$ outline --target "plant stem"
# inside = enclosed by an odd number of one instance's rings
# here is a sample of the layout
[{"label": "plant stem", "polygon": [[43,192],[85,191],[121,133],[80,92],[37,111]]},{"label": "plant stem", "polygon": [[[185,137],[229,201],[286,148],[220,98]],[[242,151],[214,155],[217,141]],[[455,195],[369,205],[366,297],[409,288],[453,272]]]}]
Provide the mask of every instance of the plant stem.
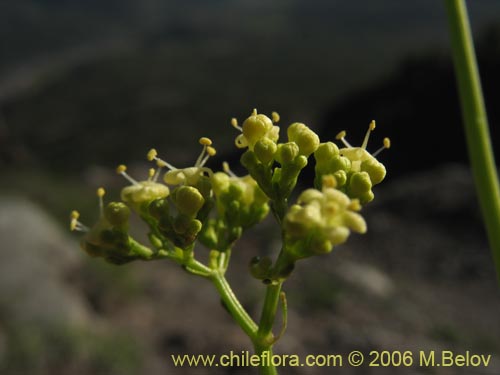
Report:
[{"label": "plant stem", "polygon": [[464,121],[465,131],[472,171],[483,217],[497,273],[497,278],[500,285],[500,190],[495,162],[490,139],[488,123],[480,81],[465,0],[445,0],[450,31],[453,56]]},{"label": "plant stem", "polygon": [[277,375],[277,370],[273,365],[271,360],[272,358],[272,346],[274,343],[274,336],[272,331],[279,302],[282,284],[282,281],[268,285],[258,330],[254,343],[255,353],[262,357],[264,352],[269,352],[268,356],[269,360],[261,362],[261,365],[259,369],[261,375]]},{"label": "plant stem", "polygon": [[235,295],[223,274],[218,271],[213,271],[211,277],[210,277],[221,297],[225,305],[234,319],[246,334],[254,341],[258,330],[258,328],[256,324],[248,314]]}]

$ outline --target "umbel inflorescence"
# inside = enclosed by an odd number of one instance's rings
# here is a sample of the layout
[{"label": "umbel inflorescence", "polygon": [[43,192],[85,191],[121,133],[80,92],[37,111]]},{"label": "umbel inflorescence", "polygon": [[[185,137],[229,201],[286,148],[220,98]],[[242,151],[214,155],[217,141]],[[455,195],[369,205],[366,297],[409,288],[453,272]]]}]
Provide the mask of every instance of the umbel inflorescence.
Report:
[{"label": "umbel inflorescence", "polygon": [[[234,141],[238,148],[246,149],[240,160],[250,174],[242,177],[236,176],[225,162],[221,171],[215,172],[204,165],[216,152],[209,137],[202,137],[199,141],[203,148],[194,165],[186,168],[177,168],[159,158],[156,150],[151,148],[146,157],[157,166],[150,169],[146,180],[137,181],[126,173],[126,165],[119,165],[115,170],[131,184],[122,189],[120,202],[103,203],[104,188],[96,189],[99,200],[100,218],[94,226],[88,227],[80,223],[78,211],[71,212],[70,229],[85,232],[81,245],[90,256],[100,256],[113,263],[123,263],[138,259],[148,260],[165,257],[167,252],[190,251],[197,240],[210,249],[221,251],[230,250],[243,231],[262,221],[272,209],[280,222],[290,257],[295,260],[316,254],[328,253],[337,245],[346,241],[351,231],[362,233],[366,232],[366,224],[359,212],[362,206],[374,198],[372,187],[382,181],[386,174],[385,166],[375,158],[382,149],[391,147],[389,139],[385,138],[382,147],[371,155],[366,149],[370,133],[375,129],[375,121],[371,122],[361,147],[353,147],[345,139],[346,132],[342,131],[336,136],[344,145],[342,149],[332,142],[321,143],[318,136],[303,123],[294,123],[287,128],[288,142],[279,143],[279,116],[275,111],[270,118],[254,110],[240,128],[236,119],[231,120],[232,126],[241,132]],[[301,193],[296,203],[288,207],[288,199],[297,182],[300,172],[308,163],[312,154],[315,161],[314,187]],[[151,250],[132,239],[128,233],[130,210],[134,211],[150,226]]]},{"label": "umbel inflorescence", "polygon": [[[203,149],[192,167],[178,168],[160,158],[156,150],[151,148],[146,157],[153,165],[146,180],[138,181],[128,175],[126,166],[121,165],[115,170],[131,184],[121,190],[121,201],[104,204],[104,188],[96,190],[99,201],[99,219],[92,227],[86,226],[79,221],[79,212],[71,212],[70,229],[84,232],[81,245],[90,256],[101,257],[114,264],[122,264],[137,260],[171,259],[181,265],[188,272],[208,278],[213,281],[234,318],[251,339],[257,351],[269,350],[275,341],[271,331],[274,316],[281,285],[294,269],[296,262],[307,257],[329,253],[336,246],[345,242],[352,232],[365,233],[367,229],[365,221],[360,213],[362,206],[374,199],[372,188],[384,179],[387,169],[375,158],[385,148],[390,148],[390,140],[385,137],[382,147],[373,153],[367,151],[369,136],[375,128],[375,122],[371,122],[361,147],[353,147],[347,141],[343,130],[336,138],[342,143],[340,148],[333,142],[321,142],[317,134],[303,123],[293,123],[286,130],[286,140],[280,140],[279,115],[275,112],[269,117],[254,110],[241,126],[235,118],[230,123],[239,132],[234,143],[243,151],[240,161],[249,174],[239,177],[232,172],[226,162],[220,171],[214,171],[205,164],[216,152],[209,138],[203,137],[198,140]],[[271,255],[261,258],[255,257],[249,266],[251,276],[263,281],[269,287],[260,324],[255,323],[239,304],[224,278],[234,246],[245,230],[261,222],[271,212],[277,221],[283,244],[280,253],[272,259]],[[148,225],[150,245],[141,244],[129,235],[129,218],[133,210]],[[313,159],[315,164],[315,177],[311,187],[301,192],[296,202],[290,204],[289,199],[296,186],[300,173]],[[205,264],[196,259],[195,243],[203,244],[209,251],[209,261]]]}]

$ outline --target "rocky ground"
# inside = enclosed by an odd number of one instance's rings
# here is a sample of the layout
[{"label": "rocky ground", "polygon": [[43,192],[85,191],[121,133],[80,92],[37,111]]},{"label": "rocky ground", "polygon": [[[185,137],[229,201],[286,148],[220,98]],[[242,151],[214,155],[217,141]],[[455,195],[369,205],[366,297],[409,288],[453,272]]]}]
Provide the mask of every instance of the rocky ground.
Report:
[{"label": "rocky ground", "polygon": [[[284,337],[276,346],[277,353],[302,354],[346,353],[355,349],[368,353],[372,350],[453,350],[460,353],[470,351],[494,356],[490,367],[476,371],[465,368],[398,368],[375,370],[365,367],[335,369],[338,374],[494,374],[500,373],[500,298],[469,172],[459,165],[449,165],[441,168],[394,180],[376,191],[377,200],[364,209],[370,231],[365,236],[353,236],[348,243],[327,256],[301,262],[285,286],[289,305],[289,327]],[[248,369],[175,369],[170,359],[172,353],[209,353],[220,354],[248,349],[250,344],[221,306],[216,293],[210,284],[185,273],[174,265],[166,262],[139,263],[118,267],[105,265],[99,260],[89,259],[78,249],[77,240],[36,204],[24,197],[4,194],[0,202],[0,372],[7,374],[196,374],[253,373]],[[274,239],[275,227],[270,223],[248,234],[235,252],[228,278],[252,315],[257,316],[263,287],[246,273],[246,264],[254,254],[274,251],[278,244]],[[286,369],[287,374],[324,374],[333,372],[328,368]]]}]

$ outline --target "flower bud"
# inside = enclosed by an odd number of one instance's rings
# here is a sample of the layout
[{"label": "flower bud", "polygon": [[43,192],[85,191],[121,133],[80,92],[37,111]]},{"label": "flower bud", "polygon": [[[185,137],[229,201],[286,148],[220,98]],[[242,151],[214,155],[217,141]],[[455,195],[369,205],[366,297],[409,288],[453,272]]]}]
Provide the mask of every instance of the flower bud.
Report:
[{"label": "flower bud", "polygon": [[106,219],[111,225],[121,227],[127,224],[130,216],[130,210],[124,203],[120,202],[110,202],[104,210],[104,215]]},{"label": "flower bud", "polygon": [[334,177],[336,181],[337,187],[341,188],[342,187],[346,184],[347,180],[347,175],[345,171],[343,170],[339,170],[333,174]]},{"label": "flower bud", "polygon": [[308,127],[304,124],[300,123],[294,123],[290,125],[287,131],[289,141],[296,143],[299,148],[300,155],[304,155],[307,157],[318,149],[320,142],[318,135],[314,132]]},{"label": "flower bud", "polygon": [[[241,127],[238,126],[236,119],[231,120],[231,125],[243,133],[236,138],[235,142],[237,147],[242,148],[248,147],[252,152],[257,142],[263,139],[268,139],[275,143],[278,141],[279,135],[279,127],[273,125],[273,121],[268,117],[262,114],[257,114],[255,108],[251,115],[246,119]],[[277,117],[273,115],[273,118],[277,119]]]},{"label": "flower bud", "polygon": [[220,172],[215,173],[212,177],[212,185],[216,203],[217,210],[220,217],[231,228],[241,227],[245,229],[263,220],[269,211],[269,207],[267,203],[269,199],[260,188],[255,180],[249,175],[242,177],[238,177],[227,168],[226,173]]},{"label": "flower bud", "polygon": [[273,125],[272,120],[266,116],[262,114],[257,114],[256,112],[250,116],[243,122],[242,129],[243,134],[247,140],[250,145],[254,145],[259,140],[265,137],[270,130],[272,129]]},{"label": "flower bud", "polygon": [[270,163],[272,161],[277,150],[277,146],[275,142],[268,138],[262,138],[255,144],[254,151],[257,157],[261,163],[266,164]]},{"label": "flower bud", "polygon": [[352,174],[350,178],[348,187],[347,192],[350,197],[359,199],[362,204],[367,203],[374,199],[374,195],[371,189],[372,187],[372,183],[369,174],[366,172],[357,172]]},{"label": "flower bud", "polygon": [[276,155],[275,154],[275,159],[282,165],[291,163],[299,154],[299,147],[296,143],[292,142],[287,142],[289,143],[280,144],[278,145]]},{"label": "flower bud", "polygon": [[374,158],[370,159],[364,160],[361,164],[360,170],[368,173],[371,181],[373,185],[380,183],[384,179],[386,174],[386,170],[385,166]]},{"label": "flower bud", "polygon": [[314,153],[315,161],[316,159],[316,164],[320,165],[324,165],[328,163],[329,161],[335,157],[339,156],[339,149],[337,145],[332,142],[328,142],[324,143],[321,143],[318,147]]},{"label": "flower bud", "polygon": [[150,215],[157,220],[161,220],[160,219],[165,216],[168,216],[169,212],[169,204],[167,199],[156,199],[149,204],[148,209],[149,215]]},{"label": "flower bud", "polygon": [[182,214],[190,217],[194,217],[203,206],[205,200],[199,191],[195,188],[191,186],[184,186],[184,185],[175,189],[172,195],[172,199],[178,211]]}]

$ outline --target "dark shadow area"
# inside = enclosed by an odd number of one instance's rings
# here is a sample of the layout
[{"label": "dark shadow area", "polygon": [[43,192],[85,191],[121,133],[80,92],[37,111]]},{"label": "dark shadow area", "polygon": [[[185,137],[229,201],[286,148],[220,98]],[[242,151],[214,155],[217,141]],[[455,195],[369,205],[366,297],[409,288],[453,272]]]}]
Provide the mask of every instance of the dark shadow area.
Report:
[{"label": "dark shadow area", "polygon": [[[467,164],[468,158],[453,68],[450,57],[436,51],[425,56],[408,58],[386,79],[375,85],[347,96],[328,111],[322,122],[321,139],[333,139],[340,130],[346,129],[348,133],[347,139],[354,145],[361,144],[369,122],[374,118],[379,126],[372,137],[369,147],[372,151],[379,149],[383,136],[390,136],[393,145],[387,154],[381,156],[392,177],[429,169],[451,162]],[[477,40],[478,61],[489,119],[491,126],[491,137],[494,150],[500,150],[500,135],[497,124],[500,120],[500,91],[497,86],[500,81],[500,27],[492,26]]]}]

